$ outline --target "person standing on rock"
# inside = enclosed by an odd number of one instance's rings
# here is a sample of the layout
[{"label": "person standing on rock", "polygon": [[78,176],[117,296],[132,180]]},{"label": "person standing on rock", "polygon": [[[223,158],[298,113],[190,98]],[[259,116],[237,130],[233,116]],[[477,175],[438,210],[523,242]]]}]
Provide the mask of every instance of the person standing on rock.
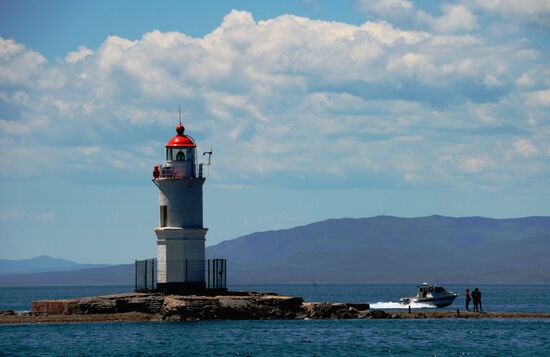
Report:
[{"label": "person standing on rock", "polygon": [[474,312],[479,312],[478,305],[479,305],[480,295],[478,288],[475,288],[473,292],[471,294],[472,301],[474,306]]},{"label": "person standing on rock", "polygon": [[465,302],[465,307],[467,311],[471,311],[469,310],[469,306],[471,299],[469,289],[466,289],[465,296],[466,304]]}]

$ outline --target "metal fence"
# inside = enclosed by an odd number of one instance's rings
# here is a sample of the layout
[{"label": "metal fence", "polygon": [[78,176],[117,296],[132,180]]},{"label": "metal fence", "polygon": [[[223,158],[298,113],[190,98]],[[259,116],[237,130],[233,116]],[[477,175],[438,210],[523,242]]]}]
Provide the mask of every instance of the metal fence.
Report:
[{"label": "metal fence", "polygon": [[154,290],[157,288],[156,269],[156,259],[149,259],[145,260],[135,260],[135,291],[141,291]]},{"label": "metal fence", "polygon": [[211,259],[206,261],[207,273],[206,280],[206,284],[207,288],[212,289],[226,289],[226,278],[227,274],[226,265],[226,259]]},{"label": "metal fence", "polygon": [[[204,282],[207,289],[226,289],[227,269],[227,264],[226,259],[210,259],[206,260],[186,260],[185,265],[178,268],[183,283],[200,283]],[[157,279],[158,267],[156,259],[149,259],[145,260],[135,260],[135,291],[148,291],[157,289]]]}]

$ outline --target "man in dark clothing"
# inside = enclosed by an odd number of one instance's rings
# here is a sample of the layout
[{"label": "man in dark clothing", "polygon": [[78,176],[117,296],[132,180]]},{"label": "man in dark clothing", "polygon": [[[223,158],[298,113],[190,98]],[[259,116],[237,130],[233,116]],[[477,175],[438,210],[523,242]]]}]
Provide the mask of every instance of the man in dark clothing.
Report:
[{"label": "man in dark clothing", "polygon": [[472,301],[474,306],[474,312],[480,312],[480,310],[478,307],[479,303],[480,305],[481,294],[477,287],[475,288],[473,292],[471,294]]},{"label": "man in dark clothing", "polygon": [[466,304],[465,302],[465,307],[467,311],[471,311],[469,310],[469,306],[471,299],[469,289],[466,289],[465,296]]}]

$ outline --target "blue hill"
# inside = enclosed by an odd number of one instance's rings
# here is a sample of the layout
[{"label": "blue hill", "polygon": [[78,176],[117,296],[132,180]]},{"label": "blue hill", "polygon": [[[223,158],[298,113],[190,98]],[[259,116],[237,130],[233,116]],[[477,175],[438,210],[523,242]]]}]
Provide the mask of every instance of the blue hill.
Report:
[{"label": "blue hill", "polygon": [[547,262],[550,255],[550,217],[532,217],[512,219],[492,219],[480,217],[457,218],[438,216],[403,218],[388,216],[378,216],[369,218],[353,219],[332,219],[289,229],[254,233],[207,248],[207,256],[212,257],[224,257],[228,259],[228,277],[232,282],[245,283],[411,283],[423,281],[454,282],[520,283],[550,283],[550,266]]},{"label": "blue hill", "polygon": [[66,271],[102,267],[107,265],[93,264],[80,264],[72,261],[59,258],[54,258],[46,255],[42,255],[34,258],[19,260],[0,260],[0,274],[11,274],[34,273],[54,271]]},{"label": "blue hill", "polygon": [[[208,247],[206,253],[209,258],[226,258],[228,262],[228,284],[297,283],[416,283],[424,281],[447,283],[550,283],[550,217],[532,217],[509,219],[492,219],[480,217],[457,218],[438,216],[407,218],[379,216],[359,219],[331,219],[288,229],[254,233]],[[133,264],[88,268],[73,262],[47,257],[37,257],[19,264],[0,262],[0,269],[13,269],[11,274],[0,274],[0,286],[77,285],[133,285]],[[40,273],[13,274],[25,269],[43,269]],[[56,269],[56,272],[43,272],[47,269]]]}]

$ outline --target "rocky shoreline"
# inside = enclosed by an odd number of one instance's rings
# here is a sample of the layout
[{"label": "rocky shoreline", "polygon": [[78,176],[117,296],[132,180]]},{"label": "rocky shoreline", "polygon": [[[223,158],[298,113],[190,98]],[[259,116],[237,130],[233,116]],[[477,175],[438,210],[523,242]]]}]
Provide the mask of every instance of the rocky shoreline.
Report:
[{"label": "rocky shoreline", "polygon": [[370,310],[368,304],[313,302],[305,302],[299,297],[280,296],[273,293],[238,292],[215,296],[197,296],[163,295],[159,293],[133,293],[64,300],[48,300],[34,301],[31,313],[18,313],[10,310],[0,311],[0,324],[31,323],[92,322],[131,321],[179,321],[224,320],[324,319],[362,319],[449,318],[550,318],[550,313],[480,313],[466,312],[425,310],[419,311],[394,311]]}]

